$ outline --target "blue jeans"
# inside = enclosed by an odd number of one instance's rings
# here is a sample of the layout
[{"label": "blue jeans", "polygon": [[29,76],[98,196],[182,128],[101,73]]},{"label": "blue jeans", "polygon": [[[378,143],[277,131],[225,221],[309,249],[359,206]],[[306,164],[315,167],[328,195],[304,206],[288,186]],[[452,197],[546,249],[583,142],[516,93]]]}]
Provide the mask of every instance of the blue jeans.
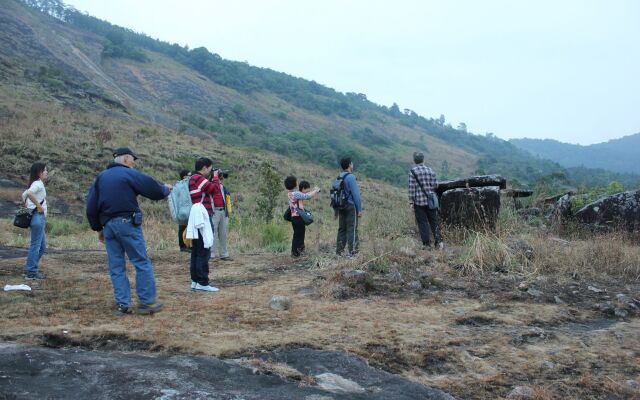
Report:
[{"label": "blue jeans", "polygon": [[131,299],[130,286],[126,271],[125,252],[136,270],[136,288],[139,304],[154,304],[156,299],[156,289],[153,268],[146,251],[146,247],[141,226],[134,226],[130,218],[116,217],[108,221],[104,227],[104,233],[105,245],[107,253],[109,270],[114,291],[116,303],[127,307],[131,306]]},{"label": "blue jeans", "polygon": [[45,215],[36,211],[32,216],[30,228],[31,228],[31,241],[25,268],[25,274],[35,274],[38,270],[38,264],[46,248],[45,227]]}]

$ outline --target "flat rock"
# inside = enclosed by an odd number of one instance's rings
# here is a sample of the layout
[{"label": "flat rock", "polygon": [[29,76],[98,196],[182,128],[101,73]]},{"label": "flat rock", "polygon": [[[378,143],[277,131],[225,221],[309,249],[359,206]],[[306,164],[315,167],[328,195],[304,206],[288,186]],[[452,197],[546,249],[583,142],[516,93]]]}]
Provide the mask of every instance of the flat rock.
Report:
[{"label": "flat rock", "polygon": [[87,351],[78,349],[55,349],[4,343],[0,343],[0,368],[3,376],[0,386],[3,398],[70,398],[89,399],[144,398],[278,400],[282,399],[335,400],[389,399],[394,400],[426,399],[449,400],[454,398],[443,392],[412,382],[404,378],[371,367],[362,359],[344,353],[319,351],[308,348],[259,353],[261,358],[286,364],[322,382],[333,382],[350,392],[341,391],[329,392],[318,385],[301,385],[299,381],[283,378],[273,374],[262,374],[233,362],[210,357],[182,356],[154,353],[134,353]]},{"label": "flat rock", "polygon": [[448,190],[464,188],[481,187],[494,186],[500,189],[506,189],[506,179],[499,175],[483,175],[481,176],[476,176],[455,180],[443,181],[439,182],[436,192],[439,196]]}]

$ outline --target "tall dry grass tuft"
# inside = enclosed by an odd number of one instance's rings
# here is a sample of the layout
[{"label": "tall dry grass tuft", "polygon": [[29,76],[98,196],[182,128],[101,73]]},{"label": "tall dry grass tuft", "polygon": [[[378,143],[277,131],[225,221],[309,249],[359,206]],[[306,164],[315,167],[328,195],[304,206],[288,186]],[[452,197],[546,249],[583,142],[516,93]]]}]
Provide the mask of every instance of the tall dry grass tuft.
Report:
[{"label": "tall dry grass tuft", "polygon": [[464,249],[459,262],[459,271],[463,274],[467,275],[474,274],[483,274],[497,270],[504,271],[508,271],[512,269],[516,260],[516,256],[508,246],[497,235],[489,233],[471,232],[463,245]]},{"label": "tall dry grass tuft", "polygon": [[534,251],[535,257],[533,261],[537,270],[543,273],[576,273],[580,275],[593,277],[605,275],[615,278],[620,278],[631,281],[640,281],[640,247],[623,232],[610,232],[594,235],[586,239],[569,241],[544,235],[537,235],[531,241]]}]

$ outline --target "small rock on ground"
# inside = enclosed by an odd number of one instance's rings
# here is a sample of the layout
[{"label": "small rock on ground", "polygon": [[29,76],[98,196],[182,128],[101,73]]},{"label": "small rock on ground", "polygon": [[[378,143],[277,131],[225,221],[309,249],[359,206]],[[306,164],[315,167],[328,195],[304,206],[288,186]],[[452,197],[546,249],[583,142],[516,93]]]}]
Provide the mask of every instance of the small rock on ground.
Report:
[{"label": "small rock on ground", "polygon": [[525,386],[517,386],[507,395],[507,399],[533,399],[534,393],[533,389],[529,387]]},{"label": "small rock on ground", "polygon": [[274,295],[269,302],[269,305],[272,309],[280,311],[288,310],[291,306],[291,301],[289,297],[285,296]]},{"label": "small rock on ground", "polygon": [[317,382],[318,387],[330,392],[335,393],[362,393],[366,390],[357,383],[351,380],[342,377],[336,374],[330,373],[324,373],[316,376]]}]

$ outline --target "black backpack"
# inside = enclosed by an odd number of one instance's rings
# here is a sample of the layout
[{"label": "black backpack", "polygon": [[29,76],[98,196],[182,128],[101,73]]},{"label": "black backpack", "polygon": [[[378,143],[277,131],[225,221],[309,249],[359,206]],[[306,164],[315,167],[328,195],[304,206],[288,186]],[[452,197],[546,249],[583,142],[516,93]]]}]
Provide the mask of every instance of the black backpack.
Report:
[{"label": "black backpack", "polygon": [[339,175],[331,187],[330,192],[330,202],[331,207],[337,210],[341,210],[345,208],[348,204],[348,200],[349,196],[347,193],[344,180],[351,173],[347,173],[342,176]]}]

